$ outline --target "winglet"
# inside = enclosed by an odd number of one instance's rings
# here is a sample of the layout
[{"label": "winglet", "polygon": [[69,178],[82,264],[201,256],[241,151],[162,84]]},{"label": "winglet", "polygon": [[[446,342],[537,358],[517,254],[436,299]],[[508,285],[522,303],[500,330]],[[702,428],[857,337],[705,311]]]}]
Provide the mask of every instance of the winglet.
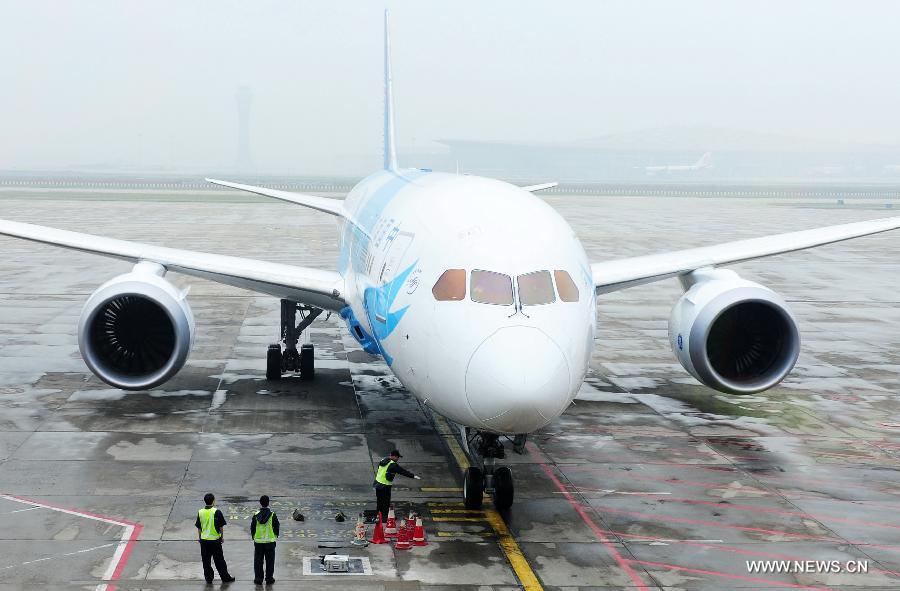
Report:
[{"label": "winglet", "polygon": [[395,173],[398,169],[395,147],[394,118],[392,92],[392,82],[389,25],[389,11],[385,9],[384,18],[384,132],[384,169]]}]

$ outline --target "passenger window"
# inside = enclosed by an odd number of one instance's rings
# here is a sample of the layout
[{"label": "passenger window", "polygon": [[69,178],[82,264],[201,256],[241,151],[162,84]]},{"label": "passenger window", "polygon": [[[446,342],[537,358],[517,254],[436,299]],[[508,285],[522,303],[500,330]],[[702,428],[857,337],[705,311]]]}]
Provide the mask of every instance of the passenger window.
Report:
[{"label": "passenger window", "polygon": [[579,291],[575,283],[567,271],[563,270],[555,270],[554,275],[560,299],[564,302],[577,302],[579,299]]},{"label": "passenger window", "polygon": [[521,275],[517,278],[519,293],[519,299],[522,305],[538,305],[552,303],[555,299],[551,277],[549,271],[538,271],[529,274]]},{"label": "passenger window", "polygon": [[501,305],[511,305],[513,301],[512,282],[510,276],[494,272],[479,270],[473,270],[471,274],[471,281],[470,285],[471,299],[476,302],[481,303]]},{"label": "passenger window", "polygon": [[466,289],[466,271],[463,269],[449,269],[444,272],[432,288],[433,295],[437,301],[457,301],[465,299]]}]

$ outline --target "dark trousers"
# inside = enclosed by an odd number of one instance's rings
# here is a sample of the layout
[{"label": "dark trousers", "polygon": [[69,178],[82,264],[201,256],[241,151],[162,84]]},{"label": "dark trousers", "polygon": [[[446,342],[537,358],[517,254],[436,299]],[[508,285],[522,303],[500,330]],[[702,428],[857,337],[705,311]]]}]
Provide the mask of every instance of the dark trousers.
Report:
[{"label": "dark trousers", "polygon": [[211,565],[211,561],[215,563],[215,568],[222,580],[230,578],[223,552],[223,544],[221,540],[200,540],[202,564],[203,564],[204,577],[207,582],[212,582],[214,577],[214,572]]},{"label": "dark trousers", "polygon": [[255,552],[254,557],[254,580],[257,584],[263,581],[263,562],[265,558],[265,582],[274,582],[274,568],[275,552],[276,542],[269,543],[254,543]]},{"label": "dark trousers", "polygon": [[375,488],[377,504],[377,511],[381,512],[383,521],[386,522],[391,501],[391,489],[392,487],[379,484],[375,484]]}]

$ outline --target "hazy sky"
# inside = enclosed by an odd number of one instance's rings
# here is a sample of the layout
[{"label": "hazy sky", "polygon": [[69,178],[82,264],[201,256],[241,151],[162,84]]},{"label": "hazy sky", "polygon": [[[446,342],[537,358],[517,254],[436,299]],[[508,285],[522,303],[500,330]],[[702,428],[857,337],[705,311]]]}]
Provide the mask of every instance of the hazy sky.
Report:
[{"label": "hazy sky", "polygon": [[252,157],[260,170],[298,173],[359,173],[380,163],[381,127],[381,12],[391,8],[398,142],[402,148],[428,148],[436,138],[555,142],[670,125],[712,125],[793,136],[896,145],[900,142],[900,3],[889,1],[595,1],[372,1],[318,2],[280,1],[0,1],[0,169],[100,163],[193,170],[229,168],[235,164],[237,128],[236,89],[240,84],[252,87]]}]

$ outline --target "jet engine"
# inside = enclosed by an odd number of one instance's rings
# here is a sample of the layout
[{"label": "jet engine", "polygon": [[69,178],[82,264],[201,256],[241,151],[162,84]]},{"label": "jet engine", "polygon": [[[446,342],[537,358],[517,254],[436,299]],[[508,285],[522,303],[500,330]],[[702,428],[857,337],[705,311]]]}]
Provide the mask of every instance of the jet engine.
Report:
[{"label": "jet engine", "polygon": [[86,302],[79,321],[78,332],[79,347],[84,360],[93,373],[112,386],[130,390],[148,389],[165,382],[182,368],[186,361],[192,345],[194,330],[193,316],[183,294],[163,277],[166,268],[154,263],[142,262],[136,265],[132,272],[116,277],[99,288]]},{"label": "jet engine", "polygon": [[765,390],[778,384],[792,369],[799,355],[800,340],[796,322],[783,299],[773,291],[759,284],[744,280],[731,270],[702,269],[683,276],[682,281],[687,291],[677,303],[670,318],[669,333],[671,345],[679,361],[688,372],[708,387],[727,393],[752,393]]}]

